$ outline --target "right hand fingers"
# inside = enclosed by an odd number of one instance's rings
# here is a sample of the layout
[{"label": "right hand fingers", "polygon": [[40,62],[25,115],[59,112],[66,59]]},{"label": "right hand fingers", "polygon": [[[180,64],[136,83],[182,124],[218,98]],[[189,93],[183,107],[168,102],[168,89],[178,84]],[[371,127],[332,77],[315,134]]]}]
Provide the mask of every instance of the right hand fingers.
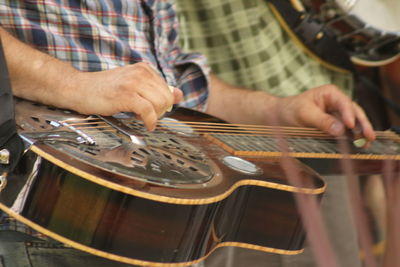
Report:
[{"label": "right hand fingers", "polygon": [[[131,103],[127,103],[129,111],[136,113],[144,122],[148,130],[153,130],[155,127],[157,119],[163,116],[164,113],[171,109],[174,103],[178,103],[182,98],[182,93],[180,89],[167,85],[166,83],[151,66],[146,63],[138,63],[131,66],[134,69],[136,76],[131,76],[132,80],[127,85],[129,89],[134,94],[132,97],[126,98],[122,101],[127,101]],[[135,101],[131,100],[135,98]]]},{"label": "right hand fingers", "polygon": [[164,79],[151,67],[146,63],[142,62],[106,71],[98,72],[81,72],[76,78],[78,82],[77,91],[82,93],[72,94],[71,99],[69,102],[72,109],[84,114],[96,114],[108,116],[121,112],[133,112],[142,118],[145,124],[148,129],[153,129],[157,120],[173,103],[177,103],[182,95],[179,89],[174,89],[174,93],[171,93]]},{"label": "right hand fingers", "polygon": [[135,98],[131,99],[132,108],[132,112],[134,112],[144,123],[147,130],[152,131],[155,129],[157,123],[158,117],[157,113],[156,113],[152,103],[140,96],[138,94]]},{"label": "right hand fingers", "polygon": [[[181,100],[182,96],[182,92],[177,88],[167,85],[165,81],[157,74],[151,66],[145,63],[138,63],[134,65],[136,68],[140,68],[140,76],[142,77],[141,81],[140,86],[137,86],[136,90],[139,95],[150,102],[153,106],[158,118],[162,117],[165,112],[171,110],[173,104],[177,103]],[[148,77],[145,80],[144,77]]]}]

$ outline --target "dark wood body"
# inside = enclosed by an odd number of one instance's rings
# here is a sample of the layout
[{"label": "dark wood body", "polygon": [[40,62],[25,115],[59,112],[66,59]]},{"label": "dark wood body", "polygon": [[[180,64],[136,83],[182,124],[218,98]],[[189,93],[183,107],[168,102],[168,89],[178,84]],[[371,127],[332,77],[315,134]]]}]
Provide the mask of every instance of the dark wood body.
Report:
[{"label": "dark wood body", "polygon": [[[225,199],[214,203],[199,205],[178,205],[154,201],[119,192],[86,180],[45,160],[41,163],[34,181],[26,193],[26,200],[21,208],[20,215],[37,225],[82,245],[116,255],[145,261],[166,263],[185,262],[196,260],[206,255],[219,244],[225,242],[238,242],[285,250],[300,250],[304,239],[304,235],[294,199],[293,193],[269,188],[253,186],[243,186],[238,188]],[[10,208],[26,182],[36,155],[32,153],[27,153],[13,176],[9,176],[7,190],[0,195],[0,202]]]},{"label": "dark wood body", "polygon": [[[0,206],[7,212],[36,229],[76,248],[115,260],[142,265],[167,264],[177,264],[188,265],[205,257],[220,246],[238,246],[270,252],[286,254],[295,254],[301,252],[305,236],[296,204],[295,194],[308,194],[320,198],[324,190],[324,183],[314,171],[295,160],[291,163],[296,166],[298,176],[303,183],[302,187],[291,186],[278,159],[258,158],[245,158],[254,163],[262,170],[261,174],[249,175],[233,170],[222,163],[221,159],[229,153],[201,136],[185,140],[202,149],[205,154],[210,156],[214,177],[207,183],[193,186],[173,187],[158,185],[137,180],[90,165],[42,143],[37,143],[26,153],[15,171],[7,177],[7,186],[0,193]],[[217,119],[189,110],[181,110],[174,115],[180,120],[213,122]],[[37,160],[41,160],[40,164],[34,164]]]},{"label": "dark wood body", "polygon": [[[370,160],[348,159],[351,167],[351,171],[353,171],[355,175],[360,176],[380,174],[385,174],[385,170],[394,173],[398,174],[400,171],[399,160]],[[314,170],[321,175],[348,175],[344,165],[345,164],[344,159],[332,159],[310,158],[301,158],[300,161],[308,166]]]}]

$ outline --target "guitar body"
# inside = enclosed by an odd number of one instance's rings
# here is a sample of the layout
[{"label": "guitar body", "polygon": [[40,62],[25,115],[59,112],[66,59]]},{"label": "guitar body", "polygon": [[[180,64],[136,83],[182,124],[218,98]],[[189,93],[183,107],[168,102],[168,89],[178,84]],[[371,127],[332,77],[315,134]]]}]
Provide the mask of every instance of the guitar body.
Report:
[{"label": "guitar body", "polygon": [[[296,206],[295,194],[306,194],[321,197],[325,184],[314,171],[296,160],[290,160],[302,185],[294,187],[290,184],[279,160],[262,156],[236,156],[209,140],[205,133],[200,133],[184,121],[192,121],[207,123],[221,123],[217,119],[201,113],[185,109],[180,109],[162,122],[155,132],[147,133],[134,119],[123,117],[116,120],[109,118],[88,117],[39,105],[26,101],[18,100],[16,105],[17,123],[20,129],[20,134],[30,145],[15,171],[8,175],[0,191],[0,208],[12,216],[40,232],[75,248],[117,261],[146,266],[186,266],[203,260],[216,249],[223,246],[235,246],[282,254],[296,254],[301,252],[305,236]],[[133,139],[137,135],[140,141]]]}]

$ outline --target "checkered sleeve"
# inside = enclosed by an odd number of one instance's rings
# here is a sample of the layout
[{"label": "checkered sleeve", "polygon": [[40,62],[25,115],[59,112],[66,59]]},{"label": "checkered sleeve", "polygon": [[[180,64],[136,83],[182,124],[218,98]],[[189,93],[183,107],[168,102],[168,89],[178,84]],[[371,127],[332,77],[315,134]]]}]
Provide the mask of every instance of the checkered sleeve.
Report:
[{"label": "checkered sleeve", "polygon": [[204,110],[208,93],[207,82],[208,68],[204,57],[196,53],[184,53],[179,49],[176,16],[174,2],[167,0],[136,0],[63,1],[56,0],[30,1],[26,0],[0,0],[0,25],[19,39],[35,48],[61,60],[69,62],[76,68],[82,71],[100,71],[144,61],[152,65],[166,81],[170,85],[179,87],[184,91],[184,97],[183,106]]}]

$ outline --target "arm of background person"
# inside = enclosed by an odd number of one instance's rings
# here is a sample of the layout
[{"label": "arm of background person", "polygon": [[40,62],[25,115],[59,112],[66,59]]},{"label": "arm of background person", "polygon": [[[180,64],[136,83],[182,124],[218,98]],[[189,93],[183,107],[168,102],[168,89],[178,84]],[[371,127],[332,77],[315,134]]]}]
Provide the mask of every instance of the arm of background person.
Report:
[{"label": "arm of background person", "polygon": [[299,95],[288,97],[277,97],[264,92],[247,90],[229,85],[213,75],[211,75],[210,84],[210,94],[207,112],[213,115],[233,123],[241,123],[300,126],[314,127],[334,136],[339,136],[344,134],[346,128],[353,129],[360,127],[365,138],[370,141],[375,140],[375,135],[371,125],[363,110],[355,103],[337,88],[332,85],[321,86],[307,91]]},{"label": "arm of background person", "polygon": [[110,70],[98,72],[82,72],[77,70],[69,64],[52,57],[33,48],[16,39],[1,27],[0,34],[9,70],[14,95],[37,102],[62,108],[74,110],[83,114],[111,115],[121,112],[132,112],[136,114],[142,119],[149,130],[154,129],[157,119],[173,104],[179,102],[182,97],[182,92],[175,88],[172,94],[164,80],[146,63],[142,62]]}]

